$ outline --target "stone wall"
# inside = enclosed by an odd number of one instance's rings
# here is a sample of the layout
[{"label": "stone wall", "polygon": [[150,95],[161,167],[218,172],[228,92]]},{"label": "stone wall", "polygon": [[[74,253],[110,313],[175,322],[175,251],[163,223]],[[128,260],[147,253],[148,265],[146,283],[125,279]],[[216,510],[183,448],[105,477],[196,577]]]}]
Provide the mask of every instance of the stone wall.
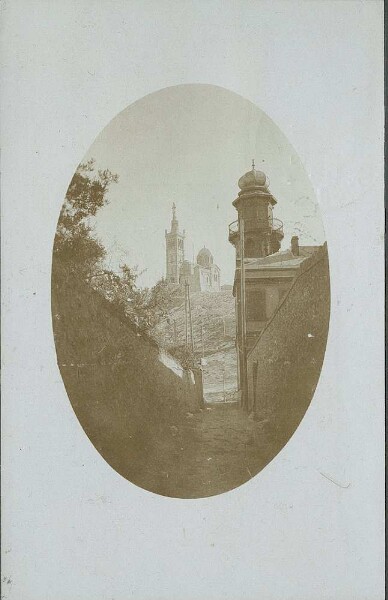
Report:
[{"label": "stone wall", "polygon": [[[138,332],[118,310],[86,285],[81,285],[75,281],[62,281],[53,275],[52,310],[55,341],[59,368],[73,408],[81,424],[92,443],[109,464],[124,476],[140,486],[167,495],[177,478],[185,476],[180,471],[181,442],[177,433],[187,418],[187,414],[199,411],[201,405],[200,382],[196,385],[193,373],[184,370],[172,357],[160,352],[159,346],[145,334]],[[171,465],[175,465],[174,478],[165,474],[171,469]]]},{"label": "stone wall", "polygon": [[326,244],[317,250],[314,255],[302,263],[299,273],[275,313],[262,332],[255,346],[248,356],[248,407],[257,422],[281,443],[287,441],[298,425],[310,403],[318,381],[324,357],[328,332],[330,305],[330,290],[327,248]]}]

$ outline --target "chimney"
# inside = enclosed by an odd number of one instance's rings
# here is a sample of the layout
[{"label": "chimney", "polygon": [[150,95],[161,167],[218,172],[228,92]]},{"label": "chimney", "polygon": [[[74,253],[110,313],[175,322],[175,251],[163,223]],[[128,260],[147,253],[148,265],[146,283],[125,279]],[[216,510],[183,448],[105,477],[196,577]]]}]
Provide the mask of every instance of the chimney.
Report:
[{"label": "chimney", "polygon": [[291,251],[294,256],[299,256],[300,252],[299,251],[299,240],[298,236],[293,236],[291,239]]}]

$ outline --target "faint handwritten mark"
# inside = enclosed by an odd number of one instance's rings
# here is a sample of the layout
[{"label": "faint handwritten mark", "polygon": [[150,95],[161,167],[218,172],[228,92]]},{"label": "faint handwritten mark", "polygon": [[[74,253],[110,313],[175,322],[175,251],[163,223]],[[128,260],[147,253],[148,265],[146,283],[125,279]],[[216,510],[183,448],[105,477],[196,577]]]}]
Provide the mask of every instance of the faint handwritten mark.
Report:
[{"label": "faint handwritten mark", "polygon": [[349,488],[351,484],[350,481],[347,485],[343,485],[339,483],[331,477],[328,475],[320,471],[319,472],[320,474],[327,479],[339,487],[343,489],[345,489]]}]

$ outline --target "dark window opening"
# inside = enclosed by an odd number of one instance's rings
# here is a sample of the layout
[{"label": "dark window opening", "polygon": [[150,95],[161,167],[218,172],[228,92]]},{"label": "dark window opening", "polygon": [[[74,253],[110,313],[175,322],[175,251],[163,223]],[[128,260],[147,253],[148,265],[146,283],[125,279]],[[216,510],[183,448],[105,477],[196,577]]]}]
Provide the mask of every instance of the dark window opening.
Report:
[{"label": "dark window opening", "polygon": [[246,296],[246,317],[248,321],[266,321],[266,296],[264,290],[253,290],[251,291],[247,291]]},{"label": "dark window opening", "polygon": [[251,239],[247,239],[245,243],[245,255],[250,258],[253,253],[254,249],[254,241]]}]

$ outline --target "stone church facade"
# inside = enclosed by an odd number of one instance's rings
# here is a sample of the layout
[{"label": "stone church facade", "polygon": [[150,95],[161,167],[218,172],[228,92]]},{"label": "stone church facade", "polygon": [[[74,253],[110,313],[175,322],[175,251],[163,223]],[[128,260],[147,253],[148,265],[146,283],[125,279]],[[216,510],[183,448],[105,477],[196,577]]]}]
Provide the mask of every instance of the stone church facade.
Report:
[{"label": "stone church facade", "polygon": [[172,210],[172,218],[170,231],[165,230],[166,252],[166,282],[173,285],[181,285],[187,282],[190,286],[191,292],[216,292],[221,290],[220,275],[220,269],[214,262],[211,252],[205,246],[200,250],[197,256],[195,263],[185,260],[184,239],[185,241],[185,230],[179,231],[179,224],[176,215],[176,207],[173,203]]}]

